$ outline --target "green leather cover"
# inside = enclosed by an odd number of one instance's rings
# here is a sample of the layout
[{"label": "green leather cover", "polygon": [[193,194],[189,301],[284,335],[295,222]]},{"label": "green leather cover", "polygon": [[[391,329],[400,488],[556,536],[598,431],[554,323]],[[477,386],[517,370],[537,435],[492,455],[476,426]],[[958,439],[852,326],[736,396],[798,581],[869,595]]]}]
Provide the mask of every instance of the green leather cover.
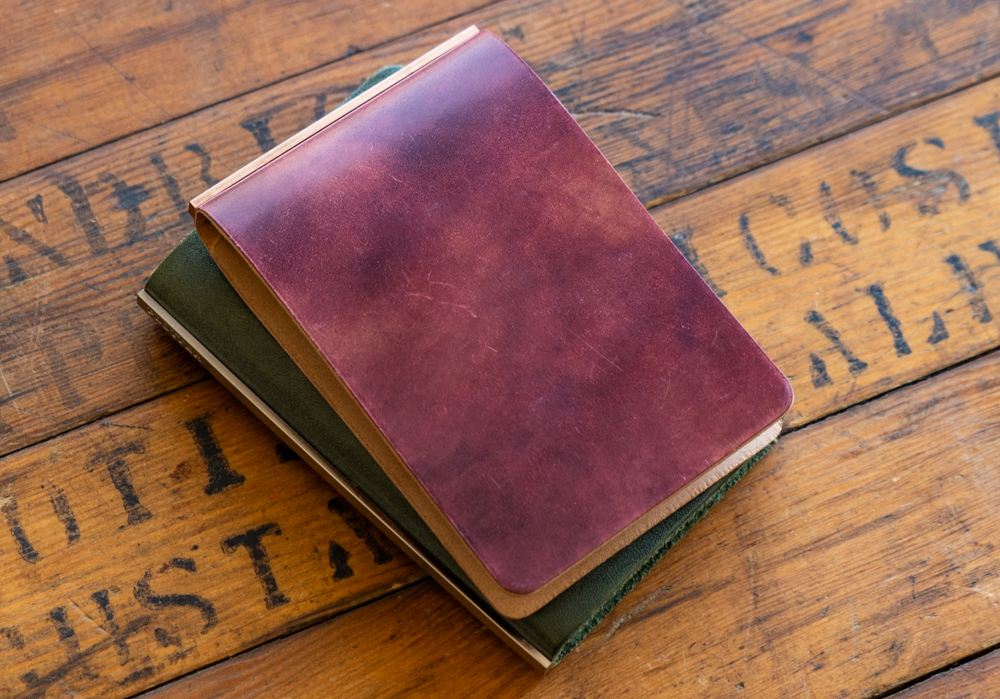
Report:
[{"label": "green leather cover", "polygon": [[[466,576],[373,459],[230,286],[194,232],[165,259],[146,283],[147,292],[253,391],[359,489],[474,596],[483,601]],[[770,444],[746,463],[578,581],[537,612],[523,619],[508,619],[496,614],[496,619],[528,641],[555,663],[561,659],[641,580],[650,569],[770,448]]]}]

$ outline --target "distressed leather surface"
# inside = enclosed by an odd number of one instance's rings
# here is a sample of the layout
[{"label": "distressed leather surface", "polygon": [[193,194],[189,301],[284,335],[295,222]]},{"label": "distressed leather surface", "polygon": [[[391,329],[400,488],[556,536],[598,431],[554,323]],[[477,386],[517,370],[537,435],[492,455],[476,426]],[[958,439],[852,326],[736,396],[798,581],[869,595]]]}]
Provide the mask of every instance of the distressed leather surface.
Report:
[{"label": "distressed leather surface", "polygon": [[[145,285],[148,292],[258,396],[351,481],[431,557],[489,609],[470,581],[383,471],[240,298],[212,260],[196,234],[192,233],[164,260]],[[715,485],[565,590],[538,611],[522,619],[505,619],[494,612],[494,618],[513,629],[551,659],[558,660],[576,646],[670,547],[746,472],[741,468]]]},{"label": "distressed leather surface", "polygon": [[499,584],[517,594],[537,589],[781,416],[792,401],[788,383],[672,245],[568,113],[520,59],[491,34],[480,34],[206,203],[204,209],[221,226],[279,297]]}]

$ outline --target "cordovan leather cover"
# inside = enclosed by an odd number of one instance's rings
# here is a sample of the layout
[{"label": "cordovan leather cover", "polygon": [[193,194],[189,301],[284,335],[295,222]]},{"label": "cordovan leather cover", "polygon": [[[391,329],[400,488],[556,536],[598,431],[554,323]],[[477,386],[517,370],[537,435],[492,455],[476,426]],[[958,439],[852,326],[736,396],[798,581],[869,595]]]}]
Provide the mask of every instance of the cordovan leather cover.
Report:
[{"label": "cordovan leather cover", "polygon": [[[492,604],[505,614],[523,617],[654,524],[669,499],[777,421],[792,402],[787,381],[677,251],[565,109],[522,61],[495,36],[479,33],[202,203],[195,219],[206,244],[236,288],[354,430]],[[278,319],[260,303],[260,281],[287,313]]]},{"label": "cordovan leather cover", "polygon": [[[481,602],[496,623],[522,638],[555,664],[577,645],[602,618],[739,478],[762,454],[757,455],[605,561],[538,610],[523,619],[508,619],[491,609],[462,570],[400,492],[296,365],[264,328],[221,273],[196,235],[192,233],[161,263],[145,285],[146,291],[170,317],[154,316],[163,324],[178,323],[195,337],[201,344],[345,477],[391,519],[399,532],[417,545],[453,582]],[[500,637],[510,643],[506,633]]]}]

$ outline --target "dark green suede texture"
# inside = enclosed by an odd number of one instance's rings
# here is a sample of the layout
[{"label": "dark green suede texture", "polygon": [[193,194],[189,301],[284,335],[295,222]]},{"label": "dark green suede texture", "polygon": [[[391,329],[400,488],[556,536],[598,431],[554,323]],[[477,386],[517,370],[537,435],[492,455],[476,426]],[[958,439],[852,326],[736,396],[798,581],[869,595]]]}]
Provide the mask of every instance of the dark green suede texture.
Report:
[{"label": "dark green suede texture", "polygon": [[[373,459],[239,297],[221,273],[196,234],[190,234],[155,271],[146,284],[146,291],[361,491],[476,598],[483,601],[460,568]],[[523,619],[506,619],[493,612],[498,621],[515,631],[555,662],[562,658],[640,581],[649,570],[764,453],[766,449],[584,577],[537,612]]]},{"label": "dark green suede texture", "polygon": [[365,91],[369,88],[395,73],[404,66],[399,65],[389,65],[381,68],[373,74],[357,87],[341,104],[345,103]]}]

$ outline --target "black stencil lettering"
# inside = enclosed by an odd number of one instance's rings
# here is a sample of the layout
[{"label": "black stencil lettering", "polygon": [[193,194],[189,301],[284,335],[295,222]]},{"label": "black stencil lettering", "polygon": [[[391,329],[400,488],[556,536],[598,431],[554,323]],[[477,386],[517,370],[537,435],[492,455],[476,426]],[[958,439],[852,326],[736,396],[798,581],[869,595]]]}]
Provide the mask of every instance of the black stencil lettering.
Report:
[{"label": "black stencil lettering", "polygon": [[187,204],[174,177],[170,174],[161,154],[155,153],[149,158],[157,171],[159,178],[175,207],[180,214],[182,222],[187,223],[188,219],[187,214]]},{"label": "black stencil lettering", "polygon": [[275,445],[275,450],[279,463],[284,463],[292,461],[301,460],[297,453],[284,443],[282,442]]},{"label": "black stencil lettering", "polygon": [[[213,604],[200,596],[192,594],[178,594],[158,595],[152,592],[150,583],[155,574],[151,569],[146,571],[142,578],[136,584],[134,591],[134,597],[143,607],[153,610],[159,610],[169,608],[190,608],[197,609],[201,614],[204,624],[200,633],[205,634],[217,625],[218,621],[217,613]],[[166,565],[166,569],[181,569],[192,573],[196,572],[196,567],[193,559],[174,558]]]},{"label": "black stencil lettering", "polygon": [[94,215],[87,195],[83,188],[75,178],[67,175],[61,175],[55,181],[56,186],[70,201],[74,215],[82,228],[93,253],[101,253],[107,250],[107,243],[102,230]]},{"label": "black stencil lettering", "polygon": [[689,227],[671,233],[670,238],[686,259],[720,299],[727,293],[715,284],[704,265],[699,259],[698,253],[691,240],[693,230]]},{"label": "black stencil lettering", "polygon": [[1000,153],[1000,111],[995,111],[985,115],[973,118],[974,124],[985,129],[991,138],[999,155]]},{"label": "black stencil lettering", "polygon": [[927,339],[928,344],[936,344],[948,338],[949,334],[943,320],[936,311],[932,313],[933,325],[931,334]]},{"label": "black stencil lettering", "polygon": [[772,194],[770,197],[770,203],[783,209],[788,217],[793,219],[797,214],[797,210],[786,195],[776,195]]},{"label": "black stencil lettering", "polygon": [[38,240],[26,231],[18,228],[0,218],[0,230],[12,241],[16,243],[25,245],[31,249],[37,254],[48,259],[55,264],[61,266],[65,266],[69,263],[64,256],[56,250]]},{"label": "black stencil lettering", "polygon": [[825,362],[816,354],[810,352],[810,373],[812,384],[817,389],[834,384],[828,374]]},{"label": "black stencil lettering", "polygon": [[[48,677],[40,679],[36,671],[30,671],[21,675],[19,678],[29,689],[37,690],[25,696],[25,699],[40,699],[45,696],[45,681]],[[65,665],[56,671],[61,678],[65,673]]]},{"label": "black stencil lettering", "polygon": [[149,193],[142,187],[138,185],[130,185],[120,180],[113,174],[109,172],[100,173],[99,180],[104,183],[112,186],[117,202],[115,208],[126,213],[126,224],[125,233],[126,245],[130,246],[146,238],[147,221],[139,206],[149,200]]},{"label": "black stencil lettering", "polygon": [[[73,663],[79,660],[81,656],[79,640],[71,624],[69,624],[65,608],[60,606],[53,609],[49,612],[49,617],[55,627],[60,643],[62,643],[66,651],[69,662]],[[91,677],[97,677],[85,669],[84,672]]]},{"label": "black stencil lettering", "polygon": [[313,116],[314,120],[320,120],[326,113],[326,105],[327,97],[326,93],[316,94]]},{"label": "black stencil lettering", "polygon": [[[89,657],[114,643],[115,639],[105,638],[80,653],[78,641],[76,645],[77,650],[75,655],[71,654],[68,662],[61,664],[47,674],[40,676],[36,671],[29,671],[18,677],[31,692],[23,695],[24,699],[42,699],[46,694],[47,689],[54,684],[64,680],[72,671],[80,669],[84,678],[89,680],[98,679],[98,674],[90,671],[85,663]],[[140,630],[144,628],[146,623],[146,619],[140,619],[127,625],[120,633],[130,636],[134,635]],[[60,625],[65,624],[65,609],[60,615],[58,607],[54,612],[56,617],[49,616],[57,626],[57,631],[61,638],[67,631],[59,629]],[[70,627],[68,631],[75,637],[74,631]],[[57,618],[61,616],[62,622]]]},{"label": "black stencil lettering", "polygon": [[329,511],[338,515],[342,520],[365,545],[374,556],[374,563],[381,565],[392,561],[392,555],[379,539],[383,536],[373,528],[371,524],[346,502],[338,497],[334,497],[328,503]]},{"label": "black stencil lettering", "polygon": [[939,211],[939,205],[949,184],[953,185],[958,193],[958,203],[963,203],[969,199],[971,191],[967,181],[955,171],[942,169],[924,170],[914,168],[906,163],[906,156],[914,144],[910,144],[899,149],[892,159],[892,166],[896,173],[903,177],[915,180],[921,188],[926,190],[918,202],[918,210],[921,215],[936,215]]},{"label": "black stencil lettering", "polygon": [[21,523],[17,500],[12,488],[9,484],[0,492],[0,511],[4,515],[9,530],[18,548],[19,554],[24,561],[34,564],[38,561],[39,555],[28,538]]},{"label": "black stencil lettering", "polygon": [[80,530],[74,514],[70,506],[65,494],[62,490],[57,489],[54,495],[50,495],[50,501],[57,517],[63,525],[67,538],[67,544],[72,545],[80,540]]},{"label": "black stencil lettering", "polygon": [[254,572],[264,591],[266,608],[271,609],[290,603],[290,601],[279,589],[271,567],[269,557],[262,541],[264,536],[273,535],[280,535],[281,531],[277,523],[271,522],[249,530],[242,534],[228,538],[221,543],[223,552],[230,555],[240,548],[244,548],[249,555],[253,566]]},{"label": "black stencil lettering", "polygon": [[26,201],[26,204],[36,220],[40,223],[47,223],[47,217],[44,210],[43,202],[43,198],[41,194],[37,194],[36,196],[31,198]]},{"label": "black stencil lettering", "polygon": [[983,250],[985,252],[989,252],[995,255],[1000,262],[1000,248],[996,240],[990,240],[985,242],[978,245],[979,249]]},{"label": "black stencil lettering", "polygon": [[158,645],[163,648],[175,647],[180,649],[170,654],[168,658],[170,663],[175,663],[187,657],[191,649],[184,650],[180,635],[172,635],[165,629],[159,627],[154,629],[154,636]]},{"label": "black stencil lettering", "polygon": [[155,673],[155,669],[151,666],[145,666],[128,675],[119,682],[119,686],[125,686],[144,680],[151,678]]},{"label": "black stencil lettering", "polygon": [[21,633],[17,627],[4,627],[0,629],[0,636],[4,636],[12,648],[19,650],[25,648],[25,643]]},{"label": "black stencil lettering", "polygon": [[745,213],[740,216],[739,223],[740,232],[746,248],[758,266],[772,276],[780,275],[780,271],[776,268],[768,264],[764,254],[760,249],[750,230],[749,219]]},{"label": "black stencil lettering", "polygon": [[945,262],[951,267],[954,275],[963,285],[963,289],[970,297],[969,301],[973,317],[981,323],[989,323],[992,319],[992,315],[986,304],[982,287],[971,270],[963,259],[956,253],[946,258]]},{"label": "black stencil lettering", "polygon": [[290,103],[286,103],[277,106],[243,121],[241,121],[239,125],[250,133],[255,139],[262,153],[266,153],[276,145],[270,126],[271,119],[278,113],[294,105]]},{"label": "black stencil lettering", "polygon": [[842,241],[855,246],[858,242],[857,236],[851,234],[844,225],[840,217],[837,206],[830,187],[826,182],[821,182],[820,187],[820,198],[824,214],[824,219],[826,222]]},{"label": "black stencil lettering", "polygon": [[174,558],[168,563],[173,568],[186,570],[189,572],[196,572],[196,565],[194,560],[190,558]]},{"label": "black stencil lettering", "polygon": [[124,665],[129,661],[130,653],[126,635],[122,634],[110,603],[109,590],[104,589],[94,593],[90,596],[98,605],[104,615],[105,621],[103,628],[108,631],[113,641],[116,652],[120,659],[120,665]]},{"label": "black stencil lettering", "polygon": [[504,39],[515,38],[522,40],[524,40],[525,36],[522,27],[518,25],[511,29],[501,29],[502,35]]},{"label": "black stencil lettering", "polygon": [[873,284],[867,288],[866,292],[873,300],[879,313],[886,325],[892,337],[897,356],[911,355],[911,350],[902,332],[900,321],[893,315],[890,303],[884,292],[883,287],[879,284]]},{"label": "black stencil lettering", "polygon": [[102,464],[106,466],[113,483],[122,498],[123,507],[127,515],[127,524],[131,526],[140,524],[152,518],[152,514],[146,507],[142,505],[134,488],[130,469],[126,458],[131,455],[145,453],[145,448],[142,443],[133,441],[116,447],[106,452],[100,452],[90,461],[91,465]]},{"label": "black stencil lettering", "polygon": [[850,175],[859,181],[867,196],[867,203],[880,212],[879,219],[882,232],[887,231],[891,226],[891,219],[888,212],[884,211],[884,204],[881,197],[878,194],[878,184],[870,174],[864,171],[852,170]]},{"label": "black stencil lettering", "polygon": [[20,266],[16,259],[11,256],[7,255],[3,258],[7,267],[8,277],[9,281],[12,285],[27,280],[28,276]]},{"label": "black stencil lettering", "polygon": [[329,541],[329,559],[330,567],[334,569],[333,579],[336,581],[343,580],[352,577],[354,573],[353,569],[349,566],[348,562],[350,555],[348,551],[334,541]]},{"label": "black stencil lettering", "polygon": [[201,164],[200,177],[204,184],[209,187],[214,186],[219,181],[210,174],[211,162],[211,155],[197,142],[185,144],[184,149],[196,155],[199,159]]},{"label": "black stencil lettering", "polygon": [[180,647],[182,645],[180,636],[171,636],[168,631],[162,628],[156,628],[154,631],[154,636],[157,642],[161,647],[166,648],[172,646]]},{"label": "black stencil lettering", "polygon": [[846,361],[851,374],[856,375],[864,371],[868,367],[867,363],[857,358],[849,348],[844,344],[838,331],[817,311],[811,310],[805,316],[805,321],[814,327],[827,339]]},{"label": "black stencil lettering", "polygon": [[185,427],[191,433],[199,452],[208,470],[208,484],[203,491],[208,495],[213,495],[241,485],[245,482],[245,477],[231,468],[226,457],[212,432],[208,416],[202,416],[185,422]]},{"label": "black stencil lettering", "polygon": [[251,119],[240,122],[240,126],[250,132],[254,137],[262,153],[266,153],[276,145],[269,126],[270,116],[265,118]]},{"label": "black stencil lettering", "polygon": [[803,240],[800,244],[800,253],[799,257],[800,265],[804,267],[810,265],[813,261],[814,257],[811,248],[811,242],[808,240]]},{"label": "black stencil lettering", "polygon": [[87,679],[97,679],[98,675],[90,670],[86,664],[84,656],[93,652],[81,653],[79,639],[68,619],[65,608],[60,606],[53,609],[49,612],[49,617],[55,627],[60,642],[66,650],[68,662],[45,678],[47,680],[60,674],[64,675],[74,666],[80,668],[82,676]]}]

